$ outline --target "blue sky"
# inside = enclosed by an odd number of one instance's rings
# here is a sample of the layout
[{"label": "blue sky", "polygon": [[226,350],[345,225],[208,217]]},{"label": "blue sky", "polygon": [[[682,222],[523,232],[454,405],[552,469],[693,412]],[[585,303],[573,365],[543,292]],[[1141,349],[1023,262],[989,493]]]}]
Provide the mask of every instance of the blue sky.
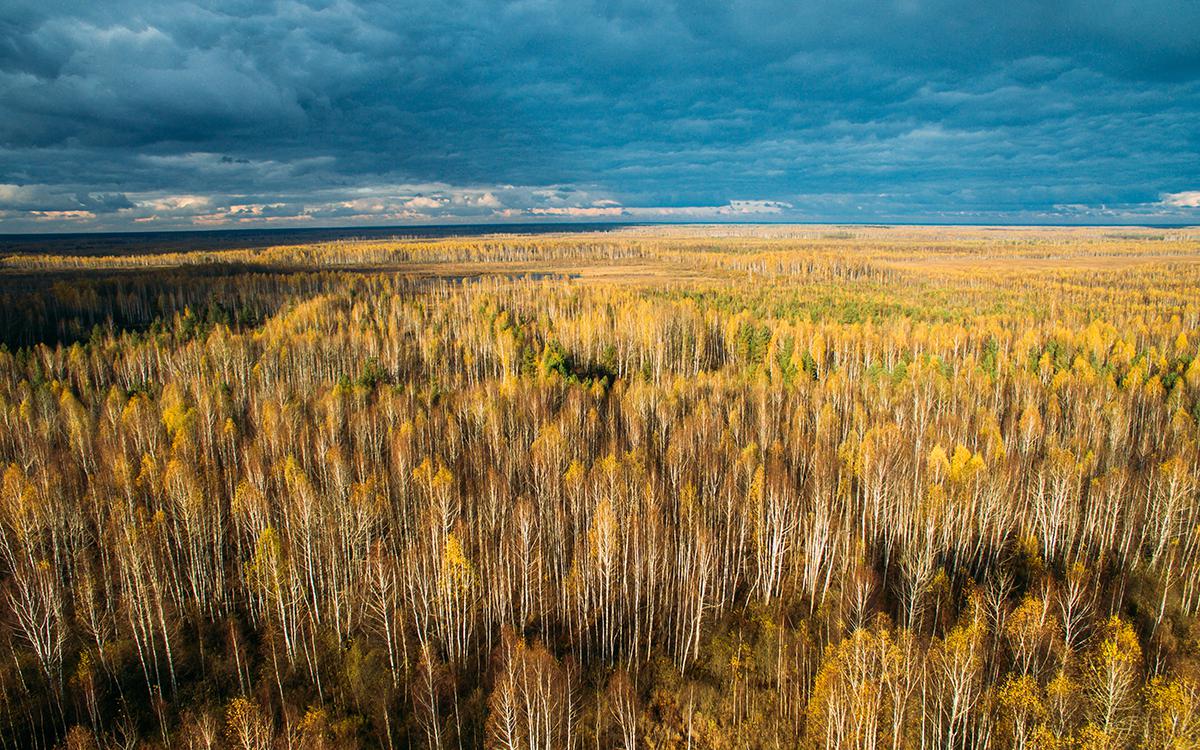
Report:
[{"label": "blue sky", "polygon": [[250,0],[194,4],[146,0],[67,2],[7,0],[0,18],[0,232],[570,220],[665,221],[850,221],[1074,223],[1200,222],[1200,1],[826,2],[556,2],[261,2]]}]

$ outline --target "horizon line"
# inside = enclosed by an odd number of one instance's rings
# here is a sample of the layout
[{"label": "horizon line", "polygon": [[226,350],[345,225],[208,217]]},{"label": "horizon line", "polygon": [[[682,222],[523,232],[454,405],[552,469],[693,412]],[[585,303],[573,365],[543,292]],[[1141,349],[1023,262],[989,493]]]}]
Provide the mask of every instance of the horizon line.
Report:
[{"label": "horizon line", "polygon": [[536,227],[589,228],[593,227],[688,226],[794,226],[803,227],[838,226],[871,228],[910,227],[1015,228],[1122,228],[1177,229],[1200,228],[1200,222],[974,222],[902,220],[848,221],[825,220],[755,221],[718,220],[702,221],[630,221],[608,220],[574,221],[544,219],[531,221],[444,222],[410,224],[344,225],[235,226],[195,228],[95,229],[11,232],[0,231],[0,239],[47,237],[98,236],[110,235],[203,234],[274,232],[367,231]]}]

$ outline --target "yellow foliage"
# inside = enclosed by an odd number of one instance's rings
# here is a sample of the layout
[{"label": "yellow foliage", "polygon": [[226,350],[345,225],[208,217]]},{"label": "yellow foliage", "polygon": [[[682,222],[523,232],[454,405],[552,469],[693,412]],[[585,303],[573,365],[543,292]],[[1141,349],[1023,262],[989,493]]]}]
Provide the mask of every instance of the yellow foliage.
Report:
[{"label": "yellow foliage", "polygon": [[936,481],[949,475],[951,470],[951,464],[945,450],[939,445],[935,445],[928,457],[927,462],[928,469],[933,476],[933,480]]},{"label": "yellow foliage", "polygon": [[474,568],[466,556],[461,543],[455,533],[448,533],[443,546],[441,572],[442,570],[442,585],[447,592],[455,595],[470,591],[475,585],[475,573]]},{"label": "yellow foliage", "polygon": [[1200,688],[1194,680],[1183,677],[1170,677],[1159,675],[1152,679],[1146,689],[1146,698],[1148,723],[1146,729],[1147,747],[1158,748],[1165,750],[1194,750],[1200,743]]}]

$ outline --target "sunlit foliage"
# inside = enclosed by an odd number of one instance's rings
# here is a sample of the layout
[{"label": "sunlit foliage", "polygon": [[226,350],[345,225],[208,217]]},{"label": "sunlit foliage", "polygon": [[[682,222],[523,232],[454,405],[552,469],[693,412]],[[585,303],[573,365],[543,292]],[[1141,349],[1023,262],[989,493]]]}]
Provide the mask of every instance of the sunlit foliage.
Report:
[{"label": "sunlit foliage", "polygon": [[646,227],[603,234],[364,243],[107,258],[9,256],[0,275],[7,347],[0,349],[0,746],[643,748],[1192,748],[1200,729],[1200,233],[1190,231]]}]

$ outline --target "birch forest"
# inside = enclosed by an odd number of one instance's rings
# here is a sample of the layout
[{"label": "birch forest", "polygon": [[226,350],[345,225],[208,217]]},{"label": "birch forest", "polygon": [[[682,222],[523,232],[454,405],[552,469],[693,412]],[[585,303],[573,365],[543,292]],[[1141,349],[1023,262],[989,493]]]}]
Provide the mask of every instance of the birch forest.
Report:
[{"label": "birch forest", "polygon": [[603,232],[321,242],[308,245],[107,255],[12,253],[0,265],[0,748],[237,748],[523,749],[1188,750],[1200,742],[1200,229],[649,226]]}]

